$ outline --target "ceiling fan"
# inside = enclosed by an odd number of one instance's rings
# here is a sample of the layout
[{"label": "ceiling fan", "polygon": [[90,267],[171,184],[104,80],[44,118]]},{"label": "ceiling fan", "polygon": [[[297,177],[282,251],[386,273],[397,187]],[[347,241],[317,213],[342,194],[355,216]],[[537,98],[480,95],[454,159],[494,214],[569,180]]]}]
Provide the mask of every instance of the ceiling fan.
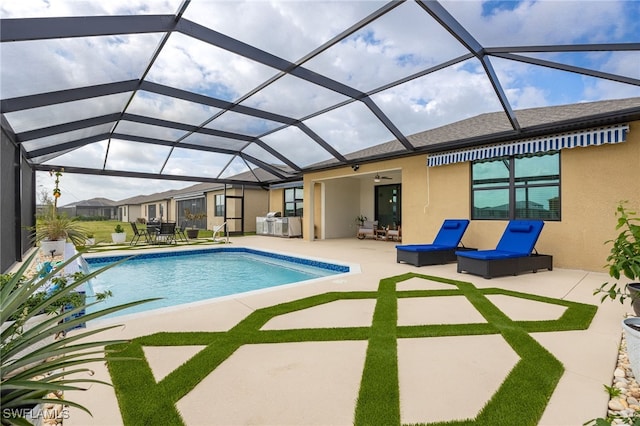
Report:
[{"label": "ceiling fan", "polygon": [[383,179],[392,179],[391,177],[381,176],[378,174],[377,173],[374,177],[374,182],[379,182]]}]

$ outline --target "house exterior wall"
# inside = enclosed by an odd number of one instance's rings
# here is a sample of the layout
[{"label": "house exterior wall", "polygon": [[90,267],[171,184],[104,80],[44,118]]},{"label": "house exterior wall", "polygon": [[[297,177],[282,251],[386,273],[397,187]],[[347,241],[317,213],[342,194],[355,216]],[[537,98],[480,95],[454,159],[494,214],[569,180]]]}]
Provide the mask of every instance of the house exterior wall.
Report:
[{"label": "house exterior wall", "polygon": [[[416,239],[433,237],[423,230],[425,224],[422,215],[423,208],[427,202],[426,179],[427,174],[426,155],[417,155],[412,157],[401,158],[360,165],[358,171],[353,171],[351,167],[346,167],[319,172],[304,174],[304,211],[314,211],[313,215],[304,214],[303,221],[303,235],[305,239],[313,239],[313,229],[318,239],[355,237],[357,230],[356,217],[361,214],[371,219],[374,215],[374,189],[373,174],[377,173],[384,174],[384,171],[401,171],[402,179],[385,181],[379,184],[402,183],[402,232],[414,235]],[[367,175],[367,179],[360,179],[363,175]]]},{"label": "house exterior wall", "polygon": [[[602,271],[609,252],[609,246],[603,243],[617,236],[615,210],[619,200],[629,200],[629,206],[640,213],[640,122],[631,122],[626,143],[561,150],[561,222],[547,221],[536,247],[538,252],[553,255],[555,267]],[[304,175],[305,211],[314,208],[314,217],[306,216],[303,221],[304,230],[313,229],[322,216],[325,238],[334,238],[355,236],[355,217],[359,214],[373,218],[373,186],[365,179],[358,185],[353,182],[355,176],[385,170],[402,170],[402,226],[403,244],[431,243],[445,218],[470,218],[471,206],[470,180],[471,168],[468,162],[428,168],[426,154],[410,157],[364,164],[355,172],[349,167],[308,174]],[[506,220],[472,220],[462,242],[467,246],[488,249],[495,247],[506,226]],[[353,194],[358,194],[357,202],[353,202]],[[351,198],[344,198],[347,191]],[[350,227],[344,227],[347,222],[351,223]],[[311,239],[308,232],[304,238]]]},{"label": "house exterior wall", "polygon": [[205,193],[206,203],[206,212],[207,216],[206,221],[207,225],[207,229],[212,229],[216,226],[220,225],[225,219],[221,216],[215,216],[215,195],[223,194],[225,192],[221,190],[217,191],[213,191]]},{"label": "house exterior wall", "polygon": [[269,191],[268,212],[282,212],[284,207],[284,188],[276,188],[278,189],[273,189]]},{"label": "house exterior wall", "polygon": [[[561,268],[582,269],[602,272],[610,247],[603,243],[617,236],[615,210],[619,200],[629,200],[629,207],[640,209],[640,148],[640,122],[632,122],[625,143],[562,150],[560,156],[561,166],[561,221],[547,221],[536,246],[537,252],[554,255],[554,265]],[[448,217],[470,218],[470,163],[459,163],[454,165],[429,168],[431,192],[430,210],[434,213],[435,220],[428,221],[431,236],[435,235],[442,220]],[[506,222],[501,220],[473,220],[463,238],[464,245],[483,249],[494,248],[503,232]],[[411,234],[403,233],[406,243],[416,243]],[[421,241],[431,241],[427,238]]]},{"label": "house exterior wall", "polygon": [[249,189],[245,191],[245,199],[244,214],[245,218],[244,231],[252,233],[256,232],[256,217],[263,216],[269,211],[270,200],[270,192],[263,189]]},{"label": "house exterior wall", "polygon": [[[262,189],[248,188],[244,188],[244,233],[256,232],[256,216],[264,216],[268,212],[270,195],[268,191]],[[215,216],[215,195],[224,195],[224,189],[215,191],[207,192],[206,196],[207,214],[207,228],[211,229],[222,224],[226,219],[222,216]],[[229,198],[227,204],[227,217],[240,217],[242,213],[239,199]],[[240,232],[242,229],[242,224],[237,220],[228,219],[227,224],[228,232]],[[243,192],[242,188],[227,188],[227,196],[242,196]]]},{"label": "house exterior wall", "polygon": [[[322,203],[322,183],[315,183],[313,188],[310,190],[313,195],[313,204],[314,208],[313,217],[313,234],[309,235],[309,239],[318,239],[322,238],[324,227]],[[304,229],[305,229],[303,225],[303,238],[304,236]]]},{"label": "house exterior wall", "polygon": [[603,243],[614,238],[619,234],[615,229],[617,219],[614,213],[619,200],[629,200],[629,206],[640,214],[640,121],[631,122],[626,142],[612,145],[564,150],[561,155],[562,191],[562,223],[549,223],[546,238],[542,243],[550,245],[547,250],[558,256],[558,267],[583,268],[591,270],[601,270],[611,247]]},{"label": "house exterior wall", "polygon": [[124,206],[120,206],[122,213],[122,222],[135,222],[138,218],[142,217],[142,209],[141,205],[128,205]]}]

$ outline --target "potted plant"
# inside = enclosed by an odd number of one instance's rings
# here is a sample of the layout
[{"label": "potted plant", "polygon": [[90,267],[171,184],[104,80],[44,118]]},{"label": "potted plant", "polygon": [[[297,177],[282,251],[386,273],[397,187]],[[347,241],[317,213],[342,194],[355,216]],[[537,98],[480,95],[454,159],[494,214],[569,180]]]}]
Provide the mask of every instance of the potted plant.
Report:
[{"label": "potted plant", "polygon": [[121,225],[122,224],[117,224],[114,229],[114,231],[111,235],[113,243],[120,244],[125,242],[126,240],[126,233]]},{"label": "potted plant", "polygon": [[[616,228],[619,232],[618,236],[614,239],[606,241],[605,244],[611,244],[611,249],[605,266],[610,276],[616,280],[614,283],[605,282],[593,294],[604,293],[601,302],[607,299],[618,300],[623,303],[630,298],[636,316],[640,316],[640,298],[637,293],[640,289],[640,274],[640,223],[640,217],[635,216],[636,212],[627,210],[625,206],[626,201],[621,201],[615,211],[618,218]],[[618,282],[622,276],[631,281],[623,285]]]},{"label": "potted plant", "polygon": [[[617,281],[611,283],[607,282],[601,285],[593,294],[604,293],[601,302],[607,299],[618,300],[623,303],[629,298],[636,316],[627,318],[622,321],[622,325],[627,343],[627,351],[632,370],[635,377],[640,377],[640,281],[640,242],[640,217],[636,216],[637,212],[627,210],[625,206],[626,201],[621,201],[615,211],[618,218],[616,229],[620,232],[615,239],[607,241],[606,244],[611,244],[610,254],[607,258],[607,267],[610,276]],[[622,285],[618,281],[623,277],[630,281]]]},{"label": "potted plant", "polygon": [[[109,326],[67,336],[65,331],[76,327],[87,321],[145,302],[139,301],[108,308],[79,317],[78,314],[89,306],[84,301],[74,308],[67,310],[54,309],[54,305],[59,305],[69,298],[82,284],[120,261],[87,275],[70,277],[65,285],[45,296],[37,296],[54,277],[57,271],[29,276],[27,273],[37,254],[37,250],[22,265],[16,273],[2,278],[0,290],[0,323],[2,327],[0,343],[0,388],[2,388],[1,403],[3,410],[3,424],[29,424],[21,418],[34,422],[43,418],[35,418],[42,410],[30,410],[38,404],[62,404],[74,406],[88,412],[87,408],[66,398],[62,400],[54,397],[66,390],[83,390],[95,383],[109,384],[91,378],[92,371],[86,366],[90,363],[105,360],[103,347],[115,343],[126,343],[126,341],[104,341],[86,338],[116,326]],[[53,311],[30,329],[24,325],[42,312]],[[60,269],[77,260],[78,254],[59,265]]]},{"label": "potted plant", "polygon": [[80,246],[85,244],[86,237],[85,230],[80,222],[73,218],[69,218],[65,216],[59,216],[55,215],[39,219],[35,229],[35,241],[40,243],[42,251],[53,256],[63,255],[67,238],[75,245]]},{"label": "potted plant", "polygon": [[367,217],[361,214],[357,216],[356,216],[355,220],[356,224],[360,227],[362,227],[364,223],[367,219]]},{"label": "potted plant", "polygon": [[36,223],[34,238],[36,243],[40,243],[41,248],[46,254],[50,254],[52,257],[62,255],[64,252],[66,241],[69,238],[75,246],[81,246],[85,244],[86,237],[84,228],[75,218],[71,219],[57,214],[57,202],[62,193],[59,187],[60,178],[64,169],[56,170],[54,169],[49,172],[51,176],[55,176],[55,186],[53,190],[53,200],[50,213],[39,219]]},{"label": "potted plant", "polygon": [[198,230],[196,227],[196,221],[206,218],[206,213],[202,212],[196,213],[191,212],[189,208],[185,208],[184,213],[185,219],[191,223],[191,228],[186,230],[187,237],[192,239],[198,237]]}]

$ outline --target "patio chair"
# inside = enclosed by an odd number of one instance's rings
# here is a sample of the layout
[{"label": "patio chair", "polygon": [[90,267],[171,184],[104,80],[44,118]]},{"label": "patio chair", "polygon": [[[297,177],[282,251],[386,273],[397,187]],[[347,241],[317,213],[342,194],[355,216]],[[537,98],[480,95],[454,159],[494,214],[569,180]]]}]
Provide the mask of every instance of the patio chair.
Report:
[{"label": "patio chair", "polygon": [[[220,225],[216,226],[214,226],[213,231],[213,242],[218,242],[218,234],[220,234],[224,229],[225,231],[227,222],[225,222]],[[228,235],[224,241],[227,242],[228,242]],[[222,241],[224,240],[219,240]]]},{"label": "patio chair", "polygon": [[521,272],[530,270],[535,273],[539,269],[545,269],[552,270],[552,256],[539,254],[534,248],[545,222],[538,220],[512,220],[508,224],[502,236],[495,249],[489,250],[467,251],[456,251],[458,266],[456,270],[460,273],[464,271],[472,274],[479,275],[487,279],[494,277],[508,275],[516,275]]},{"label": "patio chair", "polygon": [[161,223],[159,230],[156,235],[155,240],[156,243],[161,242],[168,244],[172,243],[177,244],[175,232],[176,230],[176,222],[171,222],[169,223]]},{"label": "patio chair", "polygon": [[180,239],[181,241],[186,242],[188,241],[187,234],[186,236],[187,221],[183,221],[180,226],[181,227],[176,227],[175,236],[176,236],[176,240]]},{"label": "patio chair", "polygon": [[137,226],[136,222],[130,222],[131,227],[134,234],[130,243],[131,246],[135,245],[139,242],[140,238],[144,237],[146,243],[152,242],[151,241],[151,237],[146,230],[139,230]]},{"label": "patio chair", "polygon": [[368,236],[373,237],[371,238],[376,238],[376,230],[378,225],[378,221],[364,221],[362,225],[358,228],[357,237],[359,239],[364,239]]},{"label": "patio chair", "polygon": [[456,261],[455,250],[476,250],[462,246],[463,247],[457,247],[461,244],[461,240],[469,224],[469,220],[463,219],[448,219],[444,221],[432,244],[396,245],[397,253],[397,263],[406,262],[418,267],[428,265],[443,264]]},{"label": "patio chair", "polygon": [[402,237],[401,232],[401,227],[399,226],[395,229],[388,228],[386,232],[386,240],[389,241],[395,241],[393,240],[400,242]]}]

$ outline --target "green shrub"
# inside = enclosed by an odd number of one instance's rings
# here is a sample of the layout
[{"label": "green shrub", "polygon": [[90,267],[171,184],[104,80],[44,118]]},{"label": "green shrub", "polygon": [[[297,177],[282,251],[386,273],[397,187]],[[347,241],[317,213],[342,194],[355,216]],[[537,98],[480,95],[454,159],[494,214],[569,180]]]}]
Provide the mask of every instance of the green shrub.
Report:
[{"label": "green shrub", "polygon": [[[88,384],[97,383],[110,384],[89,378],[92,372],[85,365],[92,362],[105,360],[103,346],[127,342],[122,340],[102,341],[85,338],[118,326],[110,326],[82,332],[76,331],[67,335],[66,331],[79,326],[86,322],[129,307],[144,303],[149,300],[133,302],[79,316],[88,307],[98,302],[86,304],[83,300],[76,307],[66,310],[54,309],[73,295],[78,287],[118,262],[86,275],[72,275],[63,286],[59,286],[58,290],[45,297],[36,296],[57,277],[55,269],[43,276],[29,277],[25,274],[39,252],[35,251],[16,273],[2,276],[2,286],[0,290],[0,320],[2,327],[0,342],[0,385],[2,392],[0,403],[2,407],[2,424],[30,425],[20,415],[28,415],[28,409],[38,404],[61,403],[58,399],[49,398],[48,394],[63,392],[67,390],[85,390]],[[30,328],[26,327],[27,322],[41,312],[51,312],[44,321]],[[64,404],[89,412],[88,408],[64,398]],[[76,260],[78,254],[60,265],[61,269]],[[51,343],[44,343],[53,336],[59,337]]]}]

